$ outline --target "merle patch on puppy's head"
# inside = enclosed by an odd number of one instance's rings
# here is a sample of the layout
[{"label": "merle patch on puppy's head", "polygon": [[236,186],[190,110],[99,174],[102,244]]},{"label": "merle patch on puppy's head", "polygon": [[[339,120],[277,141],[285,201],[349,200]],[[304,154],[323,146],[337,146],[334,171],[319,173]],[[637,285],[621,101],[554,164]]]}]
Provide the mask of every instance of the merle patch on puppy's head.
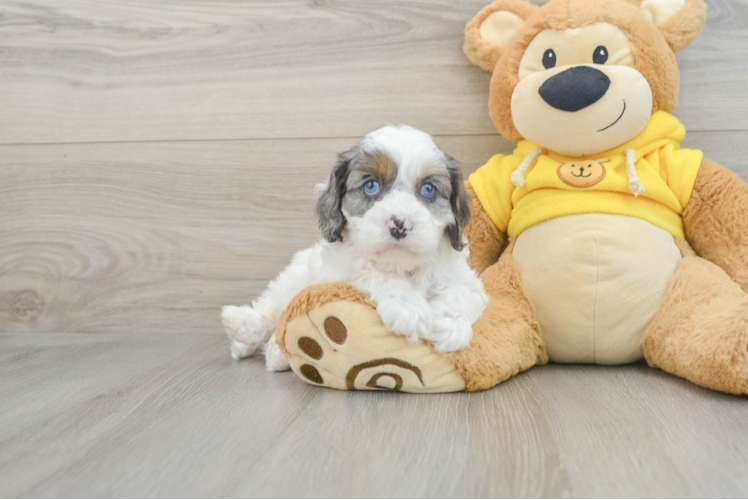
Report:
[{"label": "merle patch on puppy's head", "polygon": [[458,251],[464,248],[464,229],[470,219],[469,197],[465,190],[459,165],[455,160],[438,149],[428,134],[406,126],[388,126],[369,134],[357,146],[341,154],[326,184],[318,186],[317,212],[320,227],[326,240],[332,242],[348,239],[363,255],[378,261],[416,260],[434,253],[441,243],[445,242]]},{"label": "merle patch on puppy's head", "polygon": [[448,169],[452,190],[450,202],[455,219],[455,223],[448,227],[448,233],[452,246],[457,250],[462,250],[464,246],[464,232],[465,228],[471,219],[470,204],[470,198],[464,187],[464,183],[459,163],[449,155],[445,155],[448,160]]},{"label": "merle patch on puppy's head", "polygon": [[317,186],[315,190],[319,191],[316,206],[316,212],[318,217],[320,229],[328,242],[343,241],[342,233],[346,225],[346,221],[342,211],[342,200],[346,193],[345,188],[351,164],[357,148],[353,149],[339,155],[339,160],[331,172],[328,182]]}]

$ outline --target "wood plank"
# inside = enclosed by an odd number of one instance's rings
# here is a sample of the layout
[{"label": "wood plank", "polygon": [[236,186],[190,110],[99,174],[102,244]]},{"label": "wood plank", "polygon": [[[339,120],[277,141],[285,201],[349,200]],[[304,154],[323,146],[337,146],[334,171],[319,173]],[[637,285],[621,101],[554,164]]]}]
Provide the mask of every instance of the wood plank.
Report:
[{"label": "wood plank", "polygon": [[[78,145],[8,146],[0,148],[0,265],[0,332],[129,332],[135,327],[139,333],[222,333],[218,317],[220,305],[250,301],[289,261],[292,254],[319,239],[313,212],[312,186],[326,178],[337,154],[353,145],[356,139],[330,139],[322,140],[279,140]],[[731,166],[748,180],[748,169],[741,152],[748,141],[747,132],[723,133],[691,133],[686,145],[705,148],[707,156]],[[512,144],[495,136],[437,137],[442,148],[463,162],[466,175],[496,153],[511,151]]]},{"label": "wood plank", "polygon": [[207,335],[5,335],[0,335],[0,442],[0,497],[664,497],[745,497],[748,493],[748,433],[744,432],[748,411],[747,399],[709,391],[641,364],[617,367],[556,365],[535,368],[487,392],[475,394],[413,395],[385,393],[347,393],[308,386],[291,374],[266,373],[259,359],[236,363],[229,358],[224,339]]},{"label": "wood plank", "polygon": [[[440,135],[495,134],[486,109],[489,75],[469,63],[461,51],[463,27],[489,0],[408,0],[364,0],[344,2],[187,0],[179,2],[68,0],[62,3],[37,0],[22,2],[0,1],[0,110],[0,144],[27,143],[265,138],[358,137],[389,122],[407,123]],[[709,19],[701,39],[678,55],[682,76],[681,104],[678,114],[690,130],[748,130],[748,87],[748,47],[745,43],[748,6],[743,0],[709,0]]]},{"label": "wood plank", "polygon": [[[221,332],[218,309],[224,304],[248,301],[266,286],[267,282],[288,263],[292,254],[320,238],[313,212],[313,185],[326,179],[338,154],[358,142],[354,139],[292,140],[33,146],[0,147],[3,160],[0,164],[0,220],[0,332],[123,332],[136,325],[139,333]],[[441,138],[444,148],[474,168],[497,150],[504,150],[510,145],[497,136]]]}]

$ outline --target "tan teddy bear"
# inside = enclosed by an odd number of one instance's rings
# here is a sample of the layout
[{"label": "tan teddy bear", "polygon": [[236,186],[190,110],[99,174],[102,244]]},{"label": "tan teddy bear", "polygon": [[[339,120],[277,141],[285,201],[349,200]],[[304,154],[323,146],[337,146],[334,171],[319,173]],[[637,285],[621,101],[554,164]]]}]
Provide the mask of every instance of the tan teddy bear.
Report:
[{"label": "tan teddy bear", "polygon": [[439,355],[426,343],[414,344],[386,330],[369,299],[347,284],[321,285],[304,290],[284,313],[275,335],[297,375],[311,383],[341,389],[393,389],[410,392],[471,391],[486,389],[531,366],[548,362],[618,364],[644,359],[650,364],[709,388],[737,394],[748,394],[748,185],[726,168],[703,158],[701,151],[680,149],[686,129],[670,114],[677,104],[680,77],[674,54],[700,35],[707,11],[703,0],[551,0],[541,8],[519,0],[498,0],[481,11],[466,27],[465,53],[476,65],[493,72],[488,109],[497,128],[507,139],[519,141],[513,155],[496,155],[465,183],[472,197],[473,220],[466,229],[473,268],[480,272],[490,299],[467,350]]}]

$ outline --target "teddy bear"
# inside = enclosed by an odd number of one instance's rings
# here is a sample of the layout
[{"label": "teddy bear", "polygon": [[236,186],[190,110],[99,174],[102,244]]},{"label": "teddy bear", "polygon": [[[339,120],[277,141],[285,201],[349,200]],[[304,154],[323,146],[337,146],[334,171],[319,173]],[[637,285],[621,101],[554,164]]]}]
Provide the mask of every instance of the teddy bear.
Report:
[{"label": "teddy bear", "polygon": [[519,0],[497,0],[483,9],[466,27],[464,50],[471,62],[492,73],[488,111],[499,133],[518,144],[511,155],[496,155],[465,181],[473,216],[465,231],[470,250],[470,265],[479,275],[491,300],[479,321],[473,325],[473,340],[463,351],[439,354],[426,342],[413,343],[387,330],[376,313],[376,304],[350,285],[338,282],[304,289],[283,313],[275,339],[297,376],[311,384],[346,390],[379,389],[421,393],[485,390],[533,366],[548,363],[624,364],[640,360],[706,388],[736,394],[748,394],[748,185],[730,170],[703,157],[702,151],[680,148],[686,128],[671,114],[678,100],[679,74],[674,54],[695,40],[703,28],[707,9],[702,0],[551,0],[541,7]]}]

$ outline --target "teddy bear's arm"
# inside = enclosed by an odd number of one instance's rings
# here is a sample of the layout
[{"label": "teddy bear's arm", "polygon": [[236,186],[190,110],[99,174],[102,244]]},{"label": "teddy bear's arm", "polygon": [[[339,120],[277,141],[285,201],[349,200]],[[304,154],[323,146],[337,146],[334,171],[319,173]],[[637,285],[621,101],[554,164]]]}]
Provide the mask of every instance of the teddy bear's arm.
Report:
[{"label": "teddy bear's arm", "polygon": [[470,183],[466,179],[465,188],[471,198],[471,205],[472,219],[465,229],[465,233],[468,240],[470,253],[469,264],[477,273],[481,273],[490,266],[498,261],[506,239],[505,235],[499,230],[490,218],[478,199]]},{"label": "teddy bear's arm", "polygon": [[724,269],[732,279],[748,293],[748,185],[736,174],[715,162],[704,159],[696,179],[691,197],[683,213],[683,222],[687,240],[699,256],[707,259]]}]

